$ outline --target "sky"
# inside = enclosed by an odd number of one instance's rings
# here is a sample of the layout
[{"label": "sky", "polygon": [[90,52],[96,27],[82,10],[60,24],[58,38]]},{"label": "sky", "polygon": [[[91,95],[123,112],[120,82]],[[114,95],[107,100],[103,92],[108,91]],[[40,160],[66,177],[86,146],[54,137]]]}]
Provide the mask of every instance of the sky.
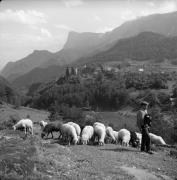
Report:
[{"label": "sky", "polygon": [[112,30],[127,21],[133,20],[142,16],[146,16],[151,14],[172,12],[177,10],[177,0],[29,0],[25,2],[25,0],[2,0],[0,3],[0,70],[8,61],[16,61],[30,54],[35,50],[48,50],[52,52],[60,51],[67,39],[68,32],[72,31],[81,32],[90,32],[103,33]]}]

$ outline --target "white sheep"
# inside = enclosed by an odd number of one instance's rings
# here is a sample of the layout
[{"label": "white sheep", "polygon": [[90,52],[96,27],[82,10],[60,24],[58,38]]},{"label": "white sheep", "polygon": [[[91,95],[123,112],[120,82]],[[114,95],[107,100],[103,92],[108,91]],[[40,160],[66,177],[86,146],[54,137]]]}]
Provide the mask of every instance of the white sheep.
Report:
[{"label": "white sheep", "polygon": [[99,125],[103,127],[105,127],[105,125],[104,124],[99,122],[95,122],[94,125],[94,126]]},{"label": "white sheep", "polygon": [[25,134],[27,134],[28,129],[30,133],[31,131],[32,136],[33,134],[33,124],[32,120],[28,119],[22,119],[18,122],[16,122],[18,123],[14,125],[13,128],[15,130],[22,128],[24,128]]},{"label": "white sheep", "polygon": [[104,125],[104,124],[96,122],[96,124],[95,122],[93,126],[94,128],[94,136],[98,136],[98,144],[100,145],[104,145],[104,142],[106,134],[106,129]]},{"label": "white sheep", "polygon": [[150,139],[152,144],[155,144],[166,145],[166,144],[162,137],[160,136],[158,136],[152,133],[149,133]]},{"label": "white sheep", "polygon": [[67,123],[66,124],[62,124],[60,128],[61,133],[63,138],[65,137],[67,139],[68,143],[69,146],[72,140],[74,145],[78,143],[78,138],[75,128],[71,125]]},{"label": "white sheep", "polygon": [[66,123],[74,127],[76,131],[78,138],[79,139],[80,139],[81,129],[80,127],[77,123],[71,122]]},{"label": "white sheep", "polygon": [[42,121],[39,122],[39,124],[41,128],[42,131],[44,128],[48,123],[42,120]]},{"label": "white sheep", "polygon": [[112,142],[116,142],[116,139],[115,134],[112,127],[108,126],[106,129],[106,132],[107,136],[111,138]]},{"label": "white sheep", "polygon": [[82,131],[81,136],[81,143],[84,144],[88,144],[89,140],[91,140],[92,136],[93,138],[94,132],[94,128],[91,126],[85,126]]},{"label": "white sheep", "polygon": [[130,136],[130,131],[129,131],[126,129],[121,129],[118,134],[118,142],[122,142],[120,143],[124,146],[129,146]]}]

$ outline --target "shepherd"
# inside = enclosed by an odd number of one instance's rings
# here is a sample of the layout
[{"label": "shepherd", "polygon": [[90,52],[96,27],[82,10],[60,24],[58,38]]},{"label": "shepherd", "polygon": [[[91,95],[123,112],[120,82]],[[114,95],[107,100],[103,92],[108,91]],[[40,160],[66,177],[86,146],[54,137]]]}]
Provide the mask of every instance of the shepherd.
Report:
[{"label": "shepherd", "polygon": [[149,103],[145,101],[144,101],[142,102],[141,103],[141,108],[137,113],[137,125],[139,129],[142,134],[141,151],[142,152],[146,152],[150,154],[154,154],[149,150],[151,149],[150,144],[150,137],[149,133],[151,124],[151,117],[148,113],[148,107]]}]

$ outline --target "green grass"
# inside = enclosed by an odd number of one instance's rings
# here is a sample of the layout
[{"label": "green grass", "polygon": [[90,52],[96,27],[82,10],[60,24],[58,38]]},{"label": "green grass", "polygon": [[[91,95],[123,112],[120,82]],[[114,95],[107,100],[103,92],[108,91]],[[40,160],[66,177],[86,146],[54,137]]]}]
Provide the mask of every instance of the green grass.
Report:
[{"label": "green grass", "polygon": [[103,123],[107,124],[106,125],[110,124],[110,123],[114,125],[114,129],[116,130],[120,130],[122,128],[128,128],[126,129],[137,131],[136,122],[136,113],[133,113],[128,110],[123,110],[125,111],[121,110],[123,111],[111,112],[99,112],[100,115],[103,119]]},{"label": "green grass", "polygon": [[20,107],[16,109],[11,105],[10,105],[5,104],[0,106],[0,122],[4,121],[8,121],[10,118],[11,117],[18,117],[18,119],[26,118],[29,115],[33,122],[38,122],[42,120],[46,120],[48,117],[49,113],[46,111],[42,111],[35,109],[24,107]]}]

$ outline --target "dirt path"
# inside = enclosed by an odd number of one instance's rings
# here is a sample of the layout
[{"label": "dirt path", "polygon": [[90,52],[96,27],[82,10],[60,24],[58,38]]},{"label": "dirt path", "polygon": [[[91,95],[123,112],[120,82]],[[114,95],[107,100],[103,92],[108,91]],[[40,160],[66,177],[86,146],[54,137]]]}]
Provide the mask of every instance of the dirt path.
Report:
[{"label": "dirt path", "polygon": [[134,179],[139,180],[160,180],[162,179],[167,180],[171,180],[173,179],[165,175],[161,175],[156,173],[151,173],[146,170],[140,169],[138,169],[134,167],[132,168],[133,167],[128,167],[122,166],[121,169],[122,169],[128,173],[129,174],[130,174],[134,176]]}]

